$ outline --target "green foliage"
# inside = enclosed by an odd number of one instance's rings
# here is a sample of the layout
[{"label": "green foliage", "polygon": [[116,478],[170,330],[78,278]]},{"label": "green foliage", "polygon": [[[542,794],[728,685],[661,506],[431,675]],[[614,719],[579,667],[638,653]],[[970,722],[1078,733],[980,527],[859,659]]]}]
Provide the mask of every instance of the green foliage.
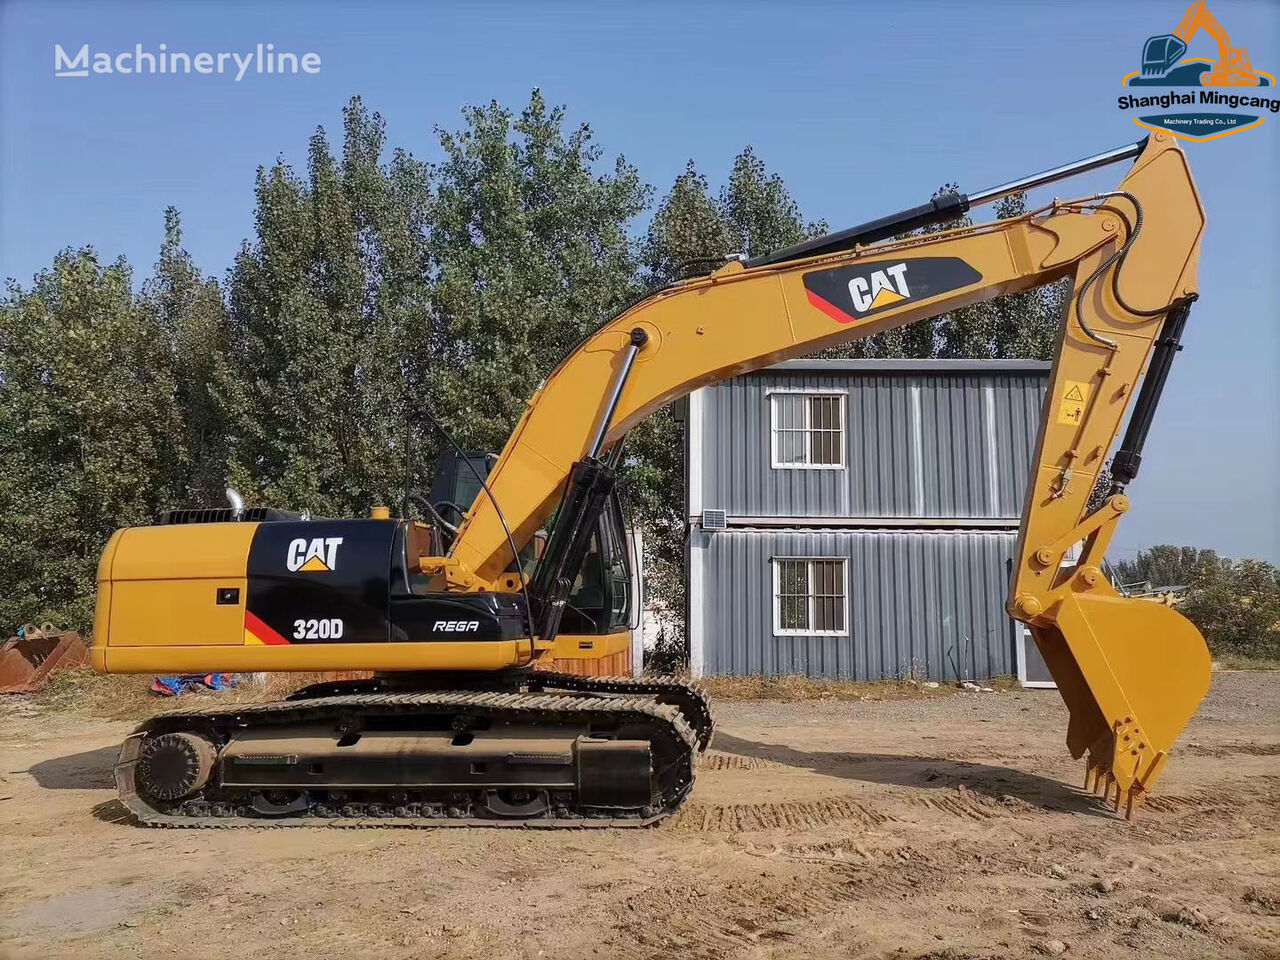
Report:
[{"label": "green foliage", "polygon": [[[649,286],[654,288],[712,271],[730,255],[760,256],[826,231],[826,223],[806,223],[780,177],[770,172],[749,146],[735,158],[728,181],[713,199],[707,179],[690,160],[658,207],[640,249]],[[685,557],[684,402],[653,413],[629,435],[627,463],[621,478],[624,493],[645,530],[645,563],[650,603],[663,610],[663,634],[650,662],[660,669],[673,669],[684,660],[686,585]]]},{"label": "green foliage", "polygon": [[1280,659],[1280,569],[1264,561],[1253,559],[1234,561],[1210,557],[1197,565],[1184,601],[1179,608],[1201,631],[1214,656],[1275,662]]},{"label": "green foliage", "polygon": [[383,165],[384,123],[355,97],[344,111],[343,158],[335,159],[323,129],[311,137],[305,179],[282,161],[257,173],[256,242],[243,245],[229,277],[230,325],[227,348],[214,375],[216,406],[227,433],[229,480],[253,501],[308,509],[319,515],[341,516],[364,512],[373,502],[396,502],[403,483],[406,370],[401,366],[411,337],[426,321],[430,294],[423,273],[427,265],[425,230],[430,185],[425,166],[399,151]]},{"label": "green foliage", "polygon": [[1214,551],[1186,546],[1180,547],[1161,543],[1143,551],[1139,551],[1132,560],[1120,560],[1112,564],[1118,583],[1127,586],[1137,586],[1143,589],[1156,590],[1183,587],[1191,584],[1197,573],[1202,567],[1219,565],[1223,562]]},{"label": "green foliage", "polygon": [[85,629],[91,620],[96,563],[103,545],[117,526],[152,522],[159,510],[181,499],[191,467],[188,438],[176,396],[172,339],[160,316],[133,294],[129,269],[121,260],[104,268],[90,249],[64,250],[27,290],[11,284],[0,306],[0,517],[0,623],[9,629],[29,620],[52,620],[56,625]]},{"label": "green foliage", "polygon": [[752,147],[748,146],[735,159],[729,179],[720,194],[719,211],[733,245],[732,250],[749,258],[765,255],[827,232],[828,228],[825,221],[804,224],[799,207],[792,198],[780,176],[768,172],[762,160],[755,155]]},{"label": "green foliage", "polygon": [[1175,587],[1182,597],[1177,609],[1198,627],[1214,656],[1235,660],[1280,661],[1280,570],[1265,561],[1254,559],[1233,560],[1220,557],[1213,550],[1163,544],[1138,552],[1133,560],[1113,563],[1116,581],[1131,591],[1158,593]]},{"label": "green foliage", "polygon": [[564,108],[549,109],[537,90],[518,117],[496,103],[464,110],[465,128],[456,132],[437,131],[445,159],[436,170],[437,190],[426,214],[431,226],[428,247],[433,274],[430,328],[415,356],[434,405],[462,445],[479,450],[501,450],[535,385],[584,337],[638,293],[636,257],[627,224],[647,206],[649,191],[633,168],[620,157],[607,175],[594,172],[603,154],[586,124],[566,133]]},{"label": "green foliage", "polygon": [[691,159],[684,172],[677,178],[652,219],[643,246],[643,260],[652,286],[656,288],[680,280],[706,273],[721,263],[732,250],[729,226],[720,208],[710,196],[707,178],[697,171]]},{"label": "green foliage", "polygon": [[176,391],[175,400],[182,422],[179,433],[185,444],[186,457],[179,475],[175,477],[175,494],[185,493],[184,502],[195,507],[222,504],[227,472],[228,445],[213,390],[219,361],[225,356],[229,343],[228,313],[216,280],[203,278],[182,245],[180,215],[173,206],[165,210],[165,233],[154,275],[144,287],[142,300],[172,348],[172,372]]}]

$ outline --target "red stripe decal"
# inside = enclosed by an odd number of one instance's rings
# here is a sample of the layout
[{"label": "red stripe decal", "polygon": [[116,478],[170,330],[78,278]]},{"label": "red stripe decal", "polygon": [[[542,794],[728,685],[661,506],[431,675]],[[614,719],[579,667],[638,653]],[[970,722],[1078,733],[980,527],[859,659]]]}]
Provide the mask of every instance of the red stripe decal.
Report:
[{"label": "red stripe decal", "polygon": [[265,644],[272,645],[289,645],[290,641],[285,638],[251,612],[246,609],[245,618],[245,628],[251,632],[256,638]]},{"label": "red stripe decal", "polygon": [[810,290],[805,290],[811,304],[838,322],[844,324],[853,322],[857,319],[841,310]]}]

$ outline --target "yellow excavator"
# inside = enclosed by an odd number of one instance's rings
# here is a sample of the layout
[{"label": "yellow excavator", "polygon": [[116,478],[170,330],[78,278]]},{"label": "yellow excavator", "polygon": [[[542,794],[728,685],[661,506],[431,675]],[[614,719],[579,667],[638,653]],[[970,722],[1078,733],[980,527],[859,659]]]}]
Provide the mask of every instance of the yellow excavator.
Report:
[{"label": "yellow excavator", "polygon": [[[970,195],[956,194],[752,260],[729,259],[712,272],[656,291],[592,332],[538,387],[496,462],[452,448],[419,523],[374,506],[369,518],[328,520],[262,507],[170,511],[158,525],[117,530],[100,559],[92,664],[102,672],[371,671],[371,679],[315,683],[281,702],[167,713],[142,724],[124,743],[114,772],[121,799],[142,823],[171,826],[291,825],[330,819],[352,824],[585,826],[650,824],[674,812],[693,787],[696,754],[712,738],[712,712],[696,687],[671,679],[576,676],[535,668],[564,656],[610,657],[629,642],[631,568],[614,484],[628,431],[652,412],[701,386],[972,304],[1067,278],[1072,282],[1028,486],[1007,611],[1028,626],[1070,711],[1066,745],[1075,758],[1087,755],[1086,785],[1129,814],[1146,798],[1209,684],[1210,660],[1201,634],[1174,609],[1121,595],[1101,572],[1103,554],[1122,515],[1150,425],[1197,291],[1196,270],[1205,217],[1184,155],[1172,138],[1158,132],[1146,140]],[[1133,163],[1115,190],[1053,203],[1011,219],[927,233],[981,204],[1129,159]],[[1132,404],[1126,434],[1110,459],[1113,483],[1102,507],[1089,509],[1091,492]],[[1061,561],[1079,543],[1077,563]]]},{"label": "yellow excavator", "polygon": [[1216,19],[1203,0],[1193,0],[1173,33],[1149,38],[1144,45],[1142,71],[1143,76],[1163,77],[1176,65],[1196,33],[1202,29],[1213,37],[1218,47],[1218,58],[1200,78],[1201,86],[1258,86],[1261,82],[1252,67],[1247,47],[1233,47],[1226,31]]}]

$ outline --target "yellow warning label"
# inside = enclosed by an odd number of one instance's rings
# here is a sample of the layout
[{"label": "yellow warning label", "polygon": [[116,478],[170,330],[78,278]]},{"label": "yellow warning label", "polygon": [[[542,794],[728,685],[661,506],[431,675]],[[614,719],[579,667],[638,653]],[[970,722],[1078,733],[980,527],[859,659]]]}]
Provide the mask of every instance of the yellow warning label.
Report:
[{"label": "yellow warning label", "polygon": [[1082,421],[1090,394],[1091,386],[1085,382],[1066,380],[1063,386],[1060,403],[1058,409],[1057,421],[1062,424],[1077,425]]}]

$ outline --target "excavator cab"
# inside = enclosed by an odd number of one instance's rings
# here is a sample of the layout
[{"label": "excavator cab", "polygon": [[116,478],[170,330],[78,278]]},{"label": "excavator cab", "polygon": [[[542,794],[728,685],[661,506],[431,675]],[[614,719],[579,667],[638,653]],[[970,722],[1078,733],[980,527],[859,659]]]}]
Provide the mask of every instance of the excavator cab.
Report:
[{"label": "excavator cab", "polygon": [[[582,559],[566,561],[572,571],[557,630],[539,635],[551,641],[559,632],[570,636],[603,636],[629,630],[632,619],[633,572],[636,568],[618,494],[613,485],[597,506],[598,517],[585,517]],[[440,455],[431,491],[431,506],[437,538],[447,547],[456,531],[440,524],[461,524],[477,499],[485,496],[481,480],[488,476],[498,457],[494,454],[477,452],[459,453],[449,448]],[[539,566],[545,571],[553,560],[546,550],[560,519],[569,515],[564,509],[548,520],[547,529],[539,530],[520,552],[519,571],[529,579],[531,607],[536,611],[549,605],[535,585],[556,578],[538,577]],[[514,560],[509,569],[515,573]]]}]

